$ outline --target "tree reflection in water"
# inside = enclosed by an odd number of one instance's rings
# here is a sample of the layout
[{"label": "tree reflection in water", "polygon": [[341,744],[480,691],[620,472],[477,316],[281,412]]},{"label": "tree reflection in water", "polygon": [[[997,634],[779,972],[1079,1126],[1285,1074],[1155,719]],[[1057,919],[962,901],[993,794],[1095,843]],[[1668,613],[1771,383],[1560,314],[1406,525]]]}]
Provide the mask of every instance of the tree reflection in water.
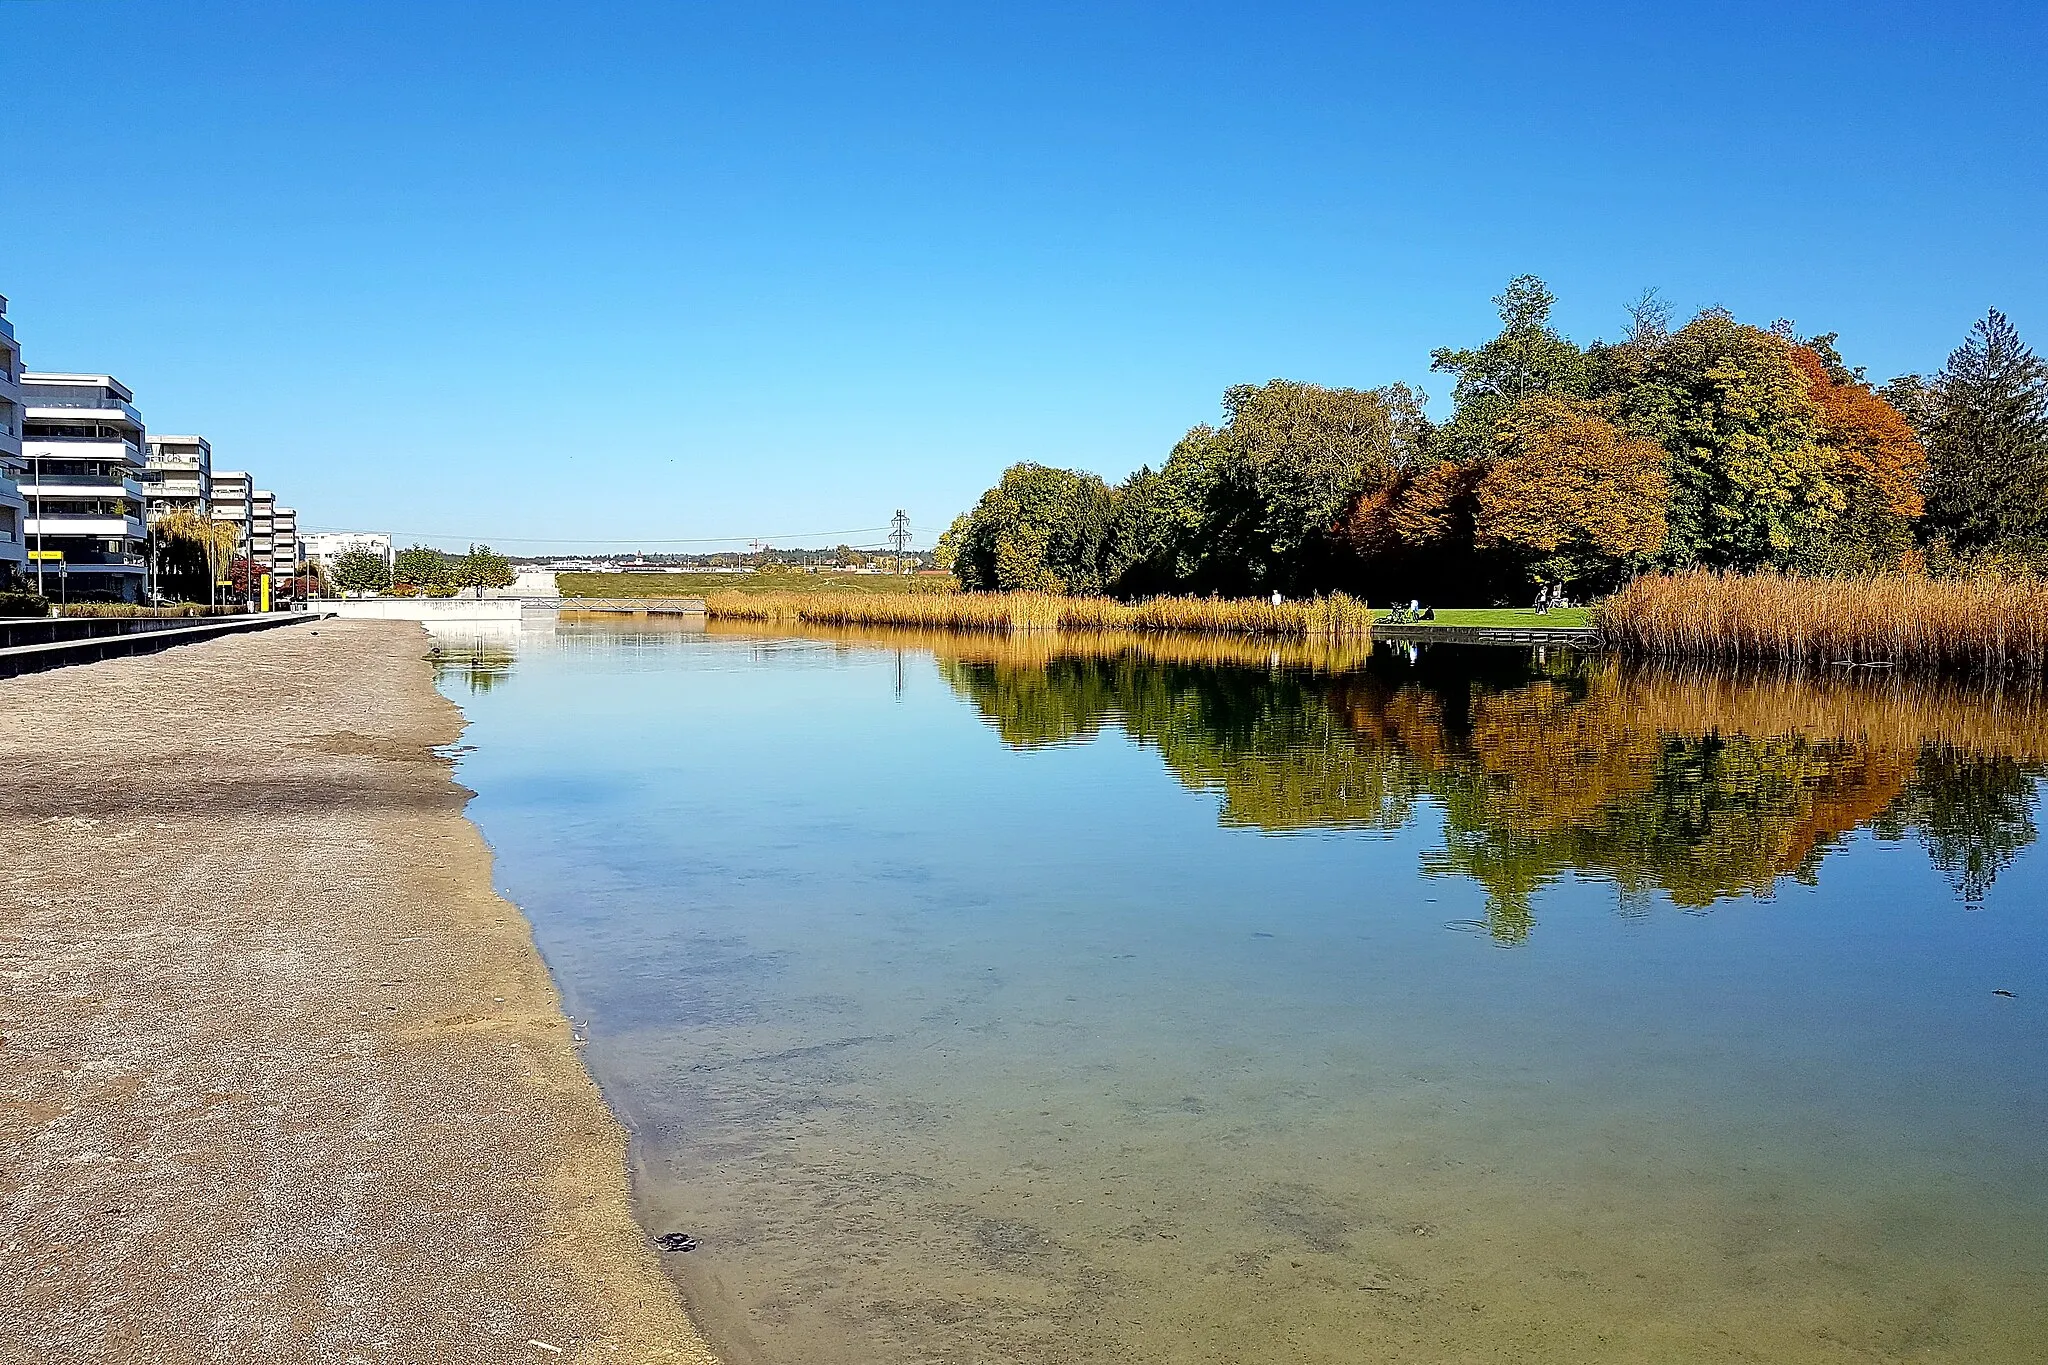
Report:
[{"label": "tree reflection in water", "polygon": [[1444,812],[1444,848],[1427,856],[1427,872],[1472,877],[1488,891],[1487,931],[1506,944],[1529,936],[1534,893],[1567,874],[1610,879],[1632,907],[1660,891],[1679,907],[1704,908],[1732,896],[1769,896],[1783,877],[1812,883],[1825,855],[1860,827],[1888,840],[1918,839],[1965,903],[1975,904],[2035,834],[2033,808],[2048,749],[2048,706],[2039,694],[1989,691],[1928,680],[1646,669],[1573,653],[1436,647],[1420,651],[1128,637],[921,637],[949,683],[1013,747],[1081,742],[1111,725],[1157,751],[1186,786],[1220,793],[1222,823],[1278,833],[1323,829],[1389,831],[1408,825],[1425,798]]},{"label": "tree reflection in water", "polygon": [[514,663],[514,651],[509,647],[498,645],[467,645],[448,647],[437,647],[432,653],[437,683],[449,678],[461,678],[471,693],[488,693],[510,677]]}]

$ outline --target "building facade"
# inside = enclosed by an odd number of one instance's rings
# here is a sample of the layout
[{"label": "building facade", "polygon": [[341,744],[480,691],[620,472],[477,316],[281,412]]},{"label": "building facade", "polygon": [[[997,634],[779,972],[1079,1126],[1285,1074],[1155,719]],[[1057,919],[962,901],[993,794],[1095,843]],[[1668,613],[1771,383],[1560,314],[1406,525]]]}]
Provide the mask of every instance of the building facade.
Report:
[{"label": "building facade", "polygon": [[128,388],[109,375],[27,371],[22,377],[24,415],[23,454],[27,481],[20,486],[27,505],[28,575],[45,597],[141,602],[146,594],[147,567],[142,476],[146,459],[146,429]]},{"label": "building facade", "polygon": [[150,522],[170,510],[187,510],[202,516],[210,515],[212,470],[210,442],[203,435],[149,436],[147,444],[148,453],[142,480]]},{"label": "building facade", "polygon": [[301,557],[296,510],[289,507],[276,507],[273,512],[272,533],[273,549],[271,565],[274,580],[279,584],[288,584],[297,576]]},{"label": "building facade", "polygon": [[324,572],[331,576],[334,563],[341,555],[358,550],[366,551],[379,557],[388,571],[395,563],[395,552],[391,536],[387,533],[347,532],[313,532],[301,536],[301,542],[305,559],[319,563]]},{"label": "building facade", "polygon": [[250,513],[246,543],[252,576],[272,573],[275,548],[275,522],[276,502],[275,493],[257,488],[250,494]]},{"label": "building facade", "polygon": [[232,524],[237,528],[238,536],[235,553],[238,558],[248,554],[248,533],[252,512],[253,479],[249,473],[241,471],[215,471],[211,478],[210,512],[214,520]]},{"label": "building facade", "polygon": [[23,471],[24,397],[21,382],[20,349],[10,320],[6,316],[7,300],[0,296],[0,591],[18,591],[26,578],[27,558],[27,503],[18,483]]}]

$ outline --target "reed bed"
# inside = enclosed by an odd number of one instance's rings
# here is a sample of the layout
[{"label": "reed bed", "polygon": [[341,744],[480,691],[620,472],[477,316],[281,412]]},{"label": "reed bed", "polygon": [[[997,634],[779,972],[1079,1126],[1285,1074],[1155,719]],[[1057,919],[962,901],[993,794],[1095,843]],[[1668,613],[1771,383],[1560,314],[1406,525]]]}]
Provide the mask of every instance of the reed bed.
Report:
[{"label": "reed bed", "polygon": [[[859,626],[801,623],[802,638],[859,646],[922,650],[946,660],[1018,668],[1041,668],[1055,661],[1128,657],[1175,665],[1281,668],[1322,673],[1344,673],[1368,665],[1376,646],[1369,636],[1295,639],[1204,634],[1090,630],[1018,632],[964,631],[937,627]],[[758,636],[757,622],[714,618],[707,627],[712,634]]]},{"label": "reed bed", "polygon": [[1273,603],[1262,599],[1161,597],[1128,604],[1104,597],[1069,597],[1036,593],[945,594],[729,593],[707,595],[706,612],[712,619],[847,626],[880,626],[1008,634],[1045,631],[1207,635],[1287,640],[1370,638],[1374,615],[1364,602],[1339,593],[1309,601]]},{"label": "reed bed", "polygon": [[1603,641],[1627,654],[1774,663],[1889,666],[1998,674],[2041,674],[2048,666],[2048,581],[2020,578],[1937,579],[1906,574],[1850,579],[1812,579],[1774,573],[1735,574],[1704,571],[1639,577],[1600,605],[1595,620]]}]

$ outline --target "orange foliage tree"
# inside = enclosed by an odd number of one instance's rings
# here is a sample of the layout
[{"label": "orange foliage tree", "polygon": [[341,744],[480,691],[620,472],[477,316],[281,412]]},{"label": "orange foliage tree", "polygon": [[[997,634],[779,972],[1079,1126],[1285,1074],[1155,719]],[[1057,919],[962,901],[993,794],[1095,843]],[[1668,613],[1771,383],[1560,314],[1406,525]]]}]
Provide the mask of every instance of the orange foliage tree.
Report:
[{"label": "orange foliage tree", "polygon": [[1523,400],[1495,426],[1496,453],[1476,485],[1474,541],[1480,549],[1501,551],[1527,564],[1531,577],[1541,583],[1568,583],[1599,574],[1611,566],[1646,559],[1664,546],[1669,492],[1666,451],[1657,443],[1622,432],[1595,403],[1541,395]]},{"label": "orange foliage tree", "polygon": [[1822,452],[1830,481],[1842,492],[1844,506],[1832,541],[1866,562],[1838,567],[1874,568],[1895,565],[1910,543],[1910,525],[1924,510],[1921,486],[1927,467],[1927,453],[1904,415],[1863,383],[1835,375],[1815,349],[1803,345],[1792,349],[1792,361],[1805,379],[1819,418],[1816,441]]}]

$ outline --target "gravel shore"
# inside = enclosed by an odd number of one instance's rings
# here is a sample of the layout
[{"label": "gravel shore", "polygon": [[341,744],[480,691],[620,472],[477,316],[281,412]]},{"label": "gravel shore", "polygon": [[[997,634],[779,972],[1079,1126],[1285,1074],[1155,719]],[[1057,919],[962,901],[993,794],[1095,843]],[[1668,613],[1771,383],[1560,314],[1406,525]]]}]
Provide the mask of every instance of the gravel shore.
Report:
[{"label": "gravel shore", "polygon": [[629,1208],[624,1137],[588,1077],[524,918],[491,890],[490,857],[435,746],[459,736],[460,712],[432,689],[424,634],[412,624],[326,621],[0,682],[0,882],[0,1358],[7,1361],[711,1362]]}]

